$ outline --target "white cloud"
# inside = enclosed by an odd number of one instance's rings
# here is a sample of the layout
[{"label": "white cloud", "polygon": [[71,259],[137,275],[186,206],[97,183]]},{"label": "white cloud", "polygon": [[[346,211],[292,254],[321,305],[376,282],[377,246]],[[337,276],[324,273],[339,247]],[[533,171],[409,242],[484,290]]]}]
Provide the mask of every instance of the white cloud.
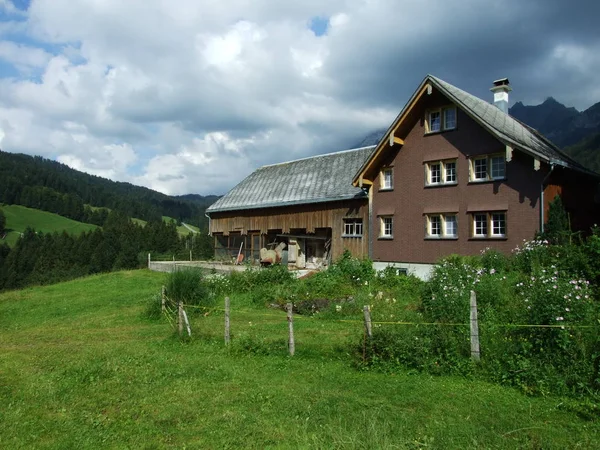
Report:
[{"label": "white cloud", "polygon": [[20,44],[10,41],[0,41],[0,59],[12,64],[20,70],[23,71],[28,71],[34,68],[43,68],[53,56],[41,49]]},{"label": "white cloud", "polygon": [[[371,130],[387,126],[425,74],[431,72],[481,96],[489,95],[488,83],[501,76],[510,76],[514,86],[513,99],[536,99],[544,92],[566,103],[589,107],[579,85],[593,78],[598,70],[596,25],[585,21],[599,8],[590,2],[586,13],[557,2],[531,2],[524,6],[515,0],[503,3],[475,0],[454,3],[432,0],[425,9],[420,1],[350,0],[283,2],[276,0],[203,0],[35,0],[25,14],[7,0],[0,0],[0,8],[27,21],[0,23],[0,34],[13,40],[0,41],[0,57],[24,73],[19,79],[0,78],[0,140],[3,150],[45,155],[85,171],[115,179],[139,183],[169,193],[223,193],[260,165],[336,150],[358,142]],[[318,37],[307,27],[313,17],[330,18],[326,35]],[[34,70],[40,79],[28,76]]]}]

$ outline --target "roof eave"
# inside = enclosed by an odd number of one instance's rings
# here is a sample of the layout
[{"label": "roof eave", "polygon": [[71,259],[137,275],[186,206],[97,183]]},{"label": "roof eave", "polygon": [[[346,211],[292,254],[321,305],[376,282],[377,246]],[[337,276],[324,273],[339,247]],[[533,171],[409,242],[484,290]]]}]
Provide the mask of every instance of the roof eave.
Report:
[{"label": "roof eave", "polygon": [[330,202],[367,199],[368,198],[366,194],[363,195],[358,194],[352,195],[321,198],[309,201],[305,200],[301,200],[286,202],[280,202],[269,204],[259,204],[245,205],[242,207],[238,206],[226,208],[210,209],[205,210],[207,214],[223,212],[240,211],[244,211],[252,209],[264,209],[281,207],[303,205],[318,204]]},{"label": "roof eave", "polygon": [[432,80],[431,76],[428,74],[422,81],[390,126],[389,126],[384,135],[375,148],[367,160],[363,164],[354,177],[351,183],[355,186],[360,186],[361,179],[373,160],[377,158],[382,149],[386,146],[390,135],[396,128],[407,112],[411,109],[413,104],[420,96],[427,83]]}]

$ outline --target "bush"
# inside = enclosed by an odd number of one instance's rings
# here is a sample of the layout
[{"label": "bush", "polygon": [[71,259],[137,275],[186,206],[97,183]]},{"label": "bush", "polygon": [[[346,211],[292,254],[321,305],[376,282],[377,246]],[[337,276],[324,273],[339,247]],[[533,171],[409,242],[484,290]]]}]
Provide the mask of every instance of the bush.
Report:
[{"label": "bush", "polygon": [[188,305],[201,306],[208,306],[209,300],[208,291],[206,285],[202,283],[202,275],[201,271],[194,269],[186,269],[170,272],[166,278],[166,287],[168,299],[175,304],[181,302]]},{"label": "bush", "polygon": [[[466,374],[477,368],[476,373],[489,380],[518,387],[528,394],[582,394],[600,389],[600,340],[597,335],[598,306],[593,302],[591,284],[580,275],[586,266],[585,253],[596,251],[569,244],[558,246],[539,240],[525,243],[510,258],[487,250],[478,258],[453,256],[438,262],[422,292],[422,321],[441,324],[374,331],[373,339],[367,347],[364,364],[381,367],[398,365],[435,374],[444,373]],[[481,363],[474,367],[470,362],[469,339],[469,297],[472,289],[477,295],[481,350]]]}]

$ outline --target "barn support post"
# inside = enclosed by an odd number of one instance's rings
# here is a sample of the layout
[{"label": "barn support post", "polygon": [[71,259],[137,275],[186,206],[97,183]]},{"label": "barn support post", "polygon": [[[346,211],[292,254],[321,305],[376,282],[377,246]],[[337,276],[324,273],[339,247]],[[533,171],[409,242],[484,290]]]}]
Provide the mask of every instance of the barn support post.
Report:
[{"label": "barn support post", "polygon": [[161,291],[161,309],[163,313],[166,312],[166,287],[167,286],[163,285]]}]

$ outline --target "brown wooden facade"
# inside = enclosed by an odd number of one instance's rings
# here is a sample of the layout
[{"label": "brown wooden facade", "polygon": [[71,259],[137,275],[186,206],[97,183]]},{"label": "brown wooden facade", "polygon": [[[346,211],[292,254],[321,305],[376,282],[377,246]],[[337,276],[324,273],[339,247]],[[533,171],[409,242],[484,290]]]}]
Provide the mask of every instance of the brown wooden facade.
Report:
[{"label": "brown wooden facade", "polygon": [[[296,238],[329,241],[331,259],[336,260],[347,248],[355,257],[368,257],[368,240],[369,236],[368,203],[367,197],[359,199],[268,208],[240,210],[227,212],[211,212],[210,232],[215,238],[215,248],[219,257],[219,249],[226,241],[228,253],[233,253],[240,245],[245,251],[245,257],[256,259],[256,247],[264,247],[276,240],[289,236]],[[362,221],[362,236],[345,236],[344,219],[356,219]]]}]

